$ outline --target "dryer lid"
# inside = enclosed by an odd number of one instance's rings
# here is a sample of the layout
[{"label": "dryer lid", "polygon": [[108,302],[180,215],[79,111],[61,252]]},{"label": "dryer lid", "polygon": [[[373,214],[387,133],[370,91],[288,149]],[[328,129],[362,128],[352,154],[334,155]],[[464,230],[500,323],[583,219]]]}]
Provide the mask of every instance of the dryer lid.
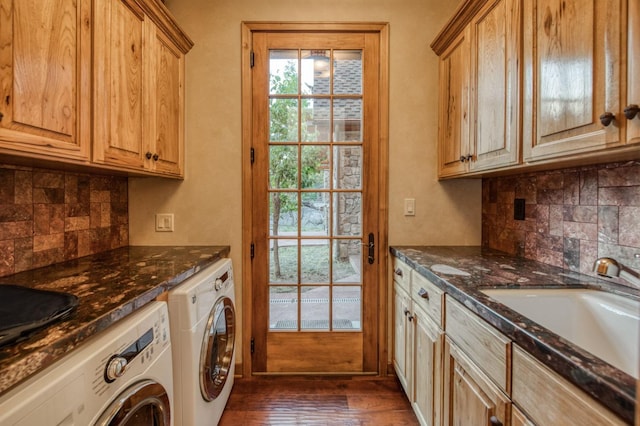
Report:
[{"label": "dryer lid", "polygon": [[4,284],[0,286],[0,346],[13,342],[22,338],[26,338],[30,332],[67,317],[75,310],[78,304],[78,298],[72,294],[42,290],[14,285]]}]

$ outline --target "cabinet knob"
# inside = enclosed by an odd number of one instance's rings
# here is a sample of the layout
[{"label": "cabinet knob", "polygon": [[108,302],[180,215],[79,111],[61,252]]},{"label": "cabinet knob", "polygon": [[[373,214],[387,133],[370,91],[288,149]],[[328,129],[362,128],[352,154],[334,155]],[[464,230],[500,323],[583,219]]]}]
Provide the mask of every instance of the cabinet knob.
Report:
[{"label": "cabinet knob", "polygon": [[630,120],[634,119],[640,112],[640,107],[636,104],[631,104],[624,108],[624,114],[627,119]]},{"label": "cabinet knob", "polygon": [[463,155],[461,156],[460,157],[460,162],[464,163],[466,161],[466,157]]},{"label": "cabinet knob", "polygon": [[412,322],[414,318],[414,316],[412,315],[408,315],[408,317],[407,317],[409,322]]},{"label": "cabinet knob", "polygon": [[419,296],[424,299],[429,300],[429,295],[428,291],[421,287],[418,293]]},{"label": "cabinet knob", "polygon": [[494,426],[503,426],[503,423],[495,416],[491,416],[489,420],[490,420],[490,424]]},{"label": "cabinet knob", "polygon": [[396,272],[394,273],[400,277],[403,277],[403,273],[401,269],[399,268],[398,268],[393,272]]},{"label": "cabinet knob", "polygon": [[464,163],[466,160],[466,162],[470,162],[473,157],[471,154],[467,154],[466,156],[462,155],[461,157],[460,155],[460,162]]},{"label": "cabinet knob", "polygon": [[613,120],[615,119],[615,115],[613,113],[609,112],[605,112],[599,117],[601,124],[606,127],[610,125]]},{"label": "cabinet knob", "polygon": [[145,156],[147,159],[151,159],[152,158],[152,154],[151,152],[147,152],[145,155]]},{"label": "cabinet knob", "polygon": [[154,156],[152,157],[154,161],[158,161],[159,157],[160,156],[156,153],[152,155]]}]

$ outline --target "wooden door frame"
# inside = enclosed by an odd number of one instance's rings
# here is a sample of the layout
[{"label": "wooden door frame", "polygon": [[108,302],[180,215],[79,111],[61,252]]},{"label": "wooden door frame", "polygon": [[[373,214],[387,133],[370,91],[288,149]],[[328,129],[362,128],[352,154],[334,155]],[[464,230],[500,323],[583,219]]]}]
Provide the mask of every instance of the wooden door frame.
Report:
[{"label": "wooden door frame", "polygon": [[252,146],[252,82],[251,63],[252,37],[254,32],[361,32],[378,33],[380,39],[379,98],[379,179],[378,260],[379,264],[378,281],[378,309],[379,315],[378,346],[378,375],[386,375],[388,363],[388,285],[388,164],[389,104],[389,23],[285,22],[242,22],[241,27],[242,110],[242,302],[242,363],[237,363],[236,372],[245,377],[250,377],[253,370],[251,352],[251,331],[253,327],[252,302],[252,271],[251,248],[253,218],[251,150]]}]

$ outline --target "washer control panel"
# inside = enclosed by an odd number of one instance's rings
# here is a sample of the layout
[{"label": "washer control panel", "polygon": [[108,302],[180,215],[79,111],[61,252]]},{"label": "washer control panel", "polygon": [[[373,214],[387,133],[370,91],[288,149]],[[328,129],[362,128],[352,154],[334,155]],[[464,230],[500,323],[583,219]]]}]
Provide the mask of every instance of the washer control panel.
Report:
[{"label": "washer control panel", "polygon": [[131,361],[141,354],[154,340],[154,333],[152,328],[151,328],[122,352],[111,357],[107,363],[104,374],[105,381],[108,383],[112,382],[123,375]]}]

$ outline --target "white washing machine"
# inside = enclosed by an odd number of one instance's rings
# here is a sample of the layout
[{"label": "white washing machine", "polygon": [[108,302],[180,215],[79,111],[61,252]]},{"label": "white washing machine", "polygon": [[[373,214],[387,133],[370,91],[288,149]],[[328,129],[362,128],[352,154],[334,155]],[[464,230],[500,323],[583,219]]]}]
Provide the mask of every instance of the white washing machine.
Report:
[{"label": "white washing machine", "polygon": [[171,426],[173,419],[172,407],[173,389],[171,342],[167,306],[165,302],[152,302],[92,338],[71,353],[25,382],[0,397],[0,425],[4,426],[103,425],[121,426],[146,425]]},{"label": "white washing machine", "polygon": [[232,263],[230,259],[223,259],[206,268],[168,293],[170,323],[173,342],[175,422],[176,426],[212,426],[219,422],[233,386],[235,366],[235,333],[236,329],[234,285]]}]

